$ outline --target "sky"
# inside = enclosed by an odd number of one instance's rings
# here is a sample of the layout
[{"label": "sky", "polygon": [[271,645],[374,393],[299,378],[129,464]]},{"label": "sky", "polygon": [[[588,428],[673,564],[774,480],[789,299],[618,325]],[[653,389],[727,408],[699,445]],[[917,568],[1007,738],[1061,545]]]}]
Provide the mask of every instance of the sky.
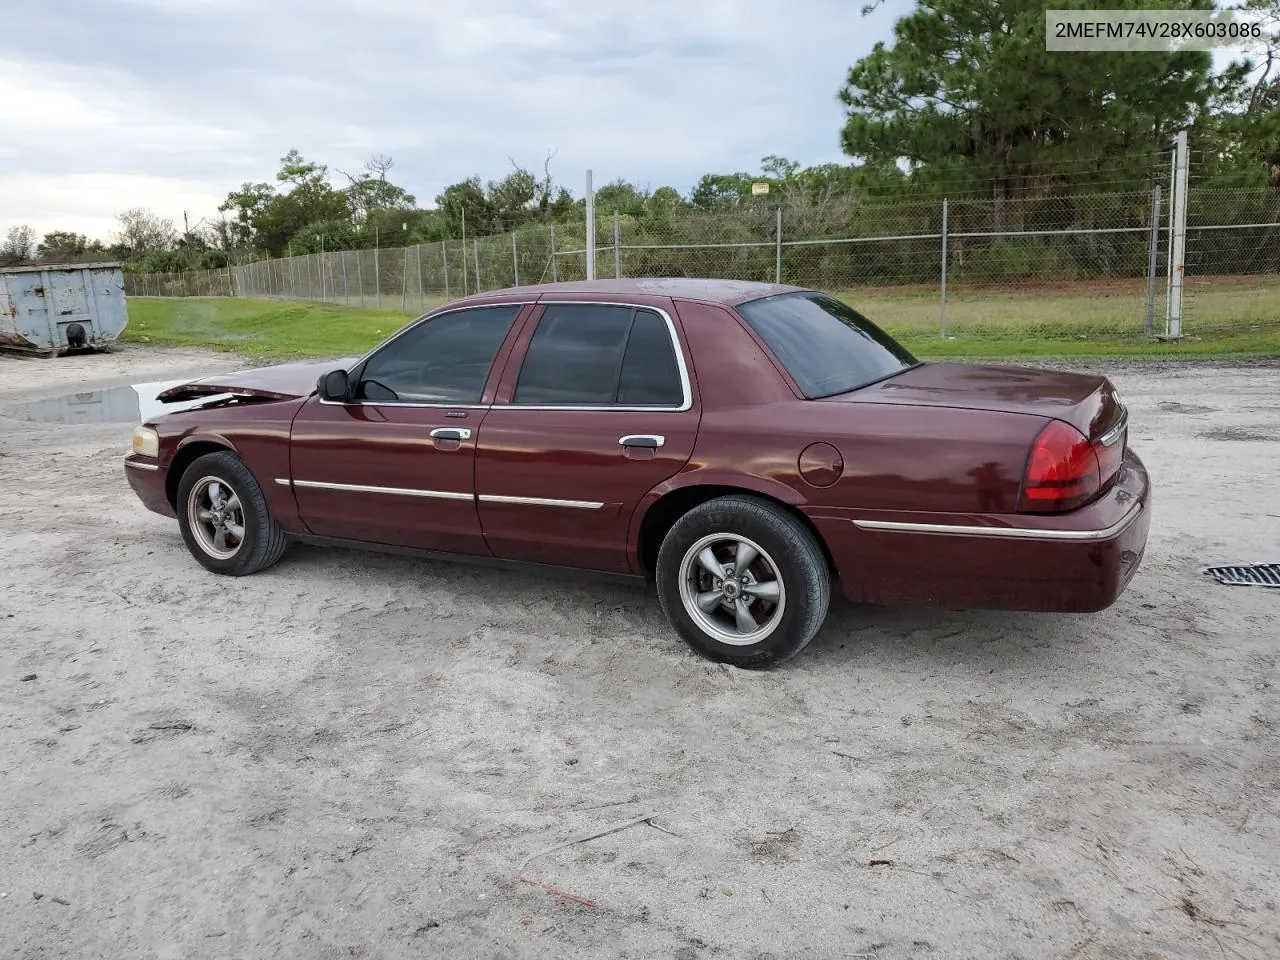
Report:
[{"label": "sky", "polygon": [[672,185],[684,193],[706,172],[757,171],[762,157],[775,153],[806,164],[845,161],[838,144],[844,114],[836,97],[850,65],[891,34],[893,21],[912,7],[910,0],[890,0],[864,18],[859,0],[629,0],[56,0],[31,0],[6,5],[0,40],[0,234],[16,223],[109,239],[121,210],[144,206],[176,222],[213,218],[228,192],[246,181],[273,181],[281,156],[295,146],[309,159],[355,173],[372,154],[390,154],[396,162],[390,178],[428,206],[445,186],[473,175],[500,180],[515,162],[537,172],[553,149],[552,176],[581,197],[588,167],[597,186],[619,177],[649,187]]}]

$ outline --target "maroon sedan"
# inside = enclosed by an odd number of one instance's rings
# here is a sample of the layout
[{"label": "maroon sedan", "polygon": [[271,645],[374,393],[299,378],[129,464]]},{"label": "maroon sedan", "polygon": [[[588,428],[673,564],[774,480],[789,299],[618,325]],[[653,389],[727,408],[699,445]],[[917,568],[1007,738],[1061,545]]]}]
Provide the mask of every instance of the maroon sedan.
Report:
[{"label": "maroon sedan", "polygon": [[205,401],[140,425],[124,467],[144,505],[177,521],[194,558],[214,573],[245,575],[275,564],[291,538],[499,562],[544,564],[652,578],[666,615],[686,641],[704,656],[750,668],[778,663],[803,649],[824,621],[833,581],[850,600],[881,603],[926,601],[974,607],[1053,611],[1098,611],[1115,602],[1139,566],[1147,537],[1150,487],[1142,462],[1127,446],[1127,412],[1107,378],[1009,367],[920,362],[872,322],[830,295],[793,287],[727,281],[650,279],[568,283],[516,288],[458,300],[410,324],[361,359],[275,366],[202,379],[160,394],[165,401]]}]

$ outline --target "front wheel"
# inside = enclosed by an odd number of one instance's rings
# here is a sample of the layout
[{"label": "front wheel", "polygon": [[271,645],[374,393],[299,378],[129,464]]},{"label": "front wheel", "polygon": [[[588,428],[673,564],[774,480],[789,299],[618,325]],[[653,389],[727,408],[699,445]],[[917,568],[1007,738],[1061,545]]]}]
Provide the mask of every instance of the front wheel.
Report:
[{"label": "front wheel", "polygon": [[746,668],[766,668],[794,656],[808,644],[823,622],[829,605],[830,573],[820,544],[802,522],[774,503],[749,496],[726,496],[702,504],[680,518],[668,532],[659,551],[656,573],[658,593],[664,612],[686,642],[704,657]]},{"label": "front wheel", "polygon": [[201,455],[186,470],[179,481],[177,507],[179,524],[186,545],[197,561],[212,572],[234,576],[253,574],[274,564],[281,558],[287,544],[286,535],[271,518],[265,498],[255,478],[240,458],[229,451]]}]

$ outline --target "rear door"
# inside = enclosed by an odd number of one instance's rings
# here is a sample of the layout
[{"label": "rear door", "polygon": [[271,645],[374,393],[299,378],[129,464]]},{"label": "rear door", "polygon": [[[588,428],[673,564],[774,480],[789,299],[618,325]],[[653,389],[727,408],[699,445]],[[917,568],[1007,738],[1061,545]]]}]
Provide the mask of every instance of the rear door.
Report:
[{"label": "rear door", "polygon": [[666,303],[544,302],[527,321],[509,360],[494,404],[481,426],[476,456],[476,486],[480,519],[486,542],[496,557],[616,572],[628,572],[627,533],[633,511],[646,492],[683,469],[693,450],[700,413],[674,311]]},{"label": "rear door", "polygon": [[293,421],[290,449],[292,483],[302,521],[316,535],[467,554],[486,554],[475,503],[473,480],[477,432],[487,407],[486,383],[523,305],[507,303],[455,309],[434,315],[386,344],[351,371],[356,385],[351,403],[332,403],[312,396]]}]

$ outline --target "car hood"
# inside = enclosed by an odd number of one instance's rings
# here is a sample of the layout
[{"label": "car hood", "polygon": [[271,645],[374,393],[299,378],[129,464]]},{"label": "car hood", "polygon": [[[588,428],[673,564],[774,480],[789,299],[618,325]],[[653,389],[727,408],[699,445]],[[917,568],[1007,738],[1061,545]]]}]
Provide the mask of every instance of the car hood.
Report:
[{"label": "car hood", "polygon": [[319,377],[332,370],[349,368],[357,358],[341,358],[332,360],[291,363],[260,367],[226,373],[198,379],[167,389],[157,395],[159,401],[167,403],[189,400],[204,396],[227,394],[278,400],[287,400],[308,396],[315,391]]},{"label": "car hood", "polygon": [[1102,376],[1011,366],[937,362],[925,363],[862,389],[830,398],[834,401],[908,405],[920,407],[944,407],[1060,418],[1075,425],[1088,437],[1102,425],[1113,423],[1120,401],[1108,379]]}]

